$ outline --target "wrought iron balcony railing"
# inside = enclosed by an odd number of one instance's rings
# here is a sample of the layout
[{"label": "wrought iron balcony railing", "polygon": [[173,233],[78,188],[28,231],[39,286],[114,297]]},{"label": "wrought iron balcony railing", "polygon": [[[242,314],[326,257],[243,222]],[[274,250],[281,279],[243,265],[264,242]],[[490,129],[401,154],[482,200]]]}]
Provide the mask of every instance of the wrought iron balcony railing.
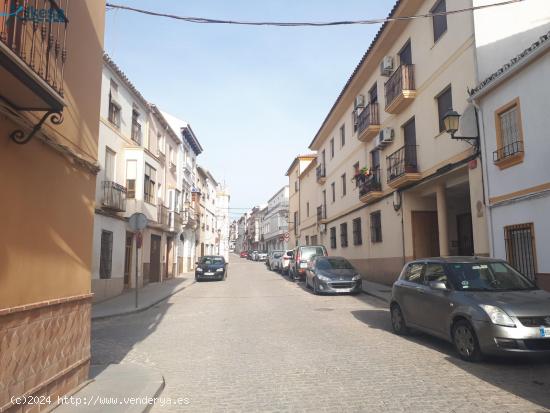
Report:
[{"label": "wrought iron balcony railing", "polygon": [[512,143],[504,146],[500,148],[493,152],[493,161],[496,163],[503,161],[510,158],[510,157],[518,155],[523,154],[524,151],[523,142],[518,140],[518,141]]},{"label": "wrought iron balcony railing", "polygon": [[386,164],[387,162],[387,180],[389,182],[407,173],[414,173],[418,172],[417,157],[417,145],[405,145],[387,157]]},{"label": "wrought iron balcony railing", "polygon": [[317,181],[319,181],[326,177],[326,168],[324,164],[321,164],[316,167],[316,175]]},{"label": "wrought iron balcony railing", "polygon": [[363,110],[359,115],[357,121],[357,129],[359,135],[370,126],[375,125],[379,126],[379,116],[378,103],[369,103]]},{"label": "wrought iron balcony railing", "polygon": [[112,181],[103,181],[103,192],[102,205],[104,208],[114,210],[112,211],[122,212],[126,210],[126,205],[127,191],[125,187]]},{"label": "wrought iron balcony railing", "polygon": [[404,65],[399,66],[384,85],[385,89],[385,104],[387,109],[404,90],[415,90],[414,65]]},{"label": "wrought iron balcony railing", "polygon": [[382,190],[380,169],[379,167],[372,170],[371,175],[358,178],[359,196],[361,197],[371,192],[380,191]]},{"label": "wrought iron balcony railing", "polygon": [[326,219],[326,208],[322,205],[321,205],[317,207],[317,222],[319,222],[322,220]]}]

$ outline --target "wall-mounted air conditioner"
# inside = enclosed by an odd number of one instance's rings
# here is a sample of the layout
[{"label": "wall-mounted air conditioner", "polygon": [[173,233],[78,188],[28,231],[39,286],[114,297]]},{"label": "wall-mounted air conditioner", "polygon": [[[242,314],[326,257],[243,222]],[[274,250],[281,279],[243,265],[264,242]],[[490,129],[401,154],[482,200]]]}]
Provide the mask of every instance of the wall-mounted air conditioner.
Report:
[{"label": "wall-mounted air conditioner", "polygon": [[391,56],[385,56],[382,60],[380,67],[380,71],[381,75],[385,76],[389,76],[392,74],[393,70],[393,57]]},{"label": "wall-mounted air conditioner", "polygon": [[378,148],[382,148],[389,144],[389,143],[393,142],[394,135],[394,131],[393,128],[383,128],[379,133],[377,139],[377,146]]}]

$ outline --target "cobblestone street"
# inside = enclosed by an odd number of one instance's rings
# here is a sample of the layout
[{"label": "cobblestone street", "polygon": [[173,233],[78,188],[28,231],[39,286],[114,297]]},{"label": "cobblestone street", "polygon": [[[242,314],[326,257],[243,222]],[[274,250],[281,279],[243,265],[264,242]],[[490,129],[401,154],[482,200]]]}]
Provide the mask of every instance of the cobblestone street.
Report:
[{"label": "cobblestone street", "polygon": [[[92,364],[135,363],[156,369],[165,376],[166,386],[161,396],[173,398],[186,397],[190,404],[177,409],[190,412],[209,411],[266,411],[465,412],[543,412],[550,407],[550,361],[508,360],[491,360],[478,364],[469,364],[456,357],[450,344],[419,334],[404,339],[392,334],[386,303],[371,296],[315,296],[301,284],[294,284],[279,274],[267,271],[263,263],[252,262],[232,256],[227,281],[196,283],[146,312],[94,322],[92,332]],[[165,411],[169,408],[156,405],[153,411]]]}]

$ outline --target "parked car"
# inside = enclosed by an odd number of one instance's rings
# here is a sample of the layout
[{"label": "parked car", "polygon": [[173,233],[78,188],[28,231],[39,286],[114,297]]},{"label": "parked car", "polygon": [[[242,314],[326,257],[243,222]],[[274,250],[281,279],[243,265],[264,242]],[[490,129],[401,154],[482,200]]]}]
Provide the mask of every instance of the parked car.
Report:
[{"label": "parked car", "polygon": [[362,291],[362,281],[359,273],[348,260],[343,257],[328,256],[315,256],[310,261],[307,269],[305,279],[306,288],[312,288],[315,294],[328,293],[346,293],[357,294]]},{"label": "parked car", "polygon": [[250,260],[257,261],[257,257],[258,251],[256,250],[254,250],[249,253]]},{"label": "parked car", "polygon": [[258,252],[257,251],[249,250],[248,252],[247,259],[250,260],[254,260],[254,254]]},{"label": "parked car", "polygon": [[226,279],[227,275],[227,269],[228,265],[225,260],[223,256],[204,256],[197,262],[195,272],[195,277],[196,281],[207,280],[222,280]]},{"label": "parked car", "polygon": [[269,253],[266,261],[266,265],[268,269],[273,270],[276,268],[275,265],[277,259],[281,257],[284,253],[284,251],[280,250],[274,250]]},{"label": "parked car", "polygon": [[289,268],[289,277],[293,280],[304,280],[305,278],[306,270],[308,266],[308,261],[314,256],[326,256],[328,255],[325,247],[321,245],[315,246],[302,246],[296,247],[293,251],[293,257],[290,261]]},{"label": "parked car", "polygon": [[261,261],[263,262],[267,260],[267,256],[268,256],[267,252],[258,252],[257,257],[257,261]]},{"label": "parked car", "polygon": [[393,287],[390,307],[392,327],[396,334],[405,334],[412,328],[440,337],[452,343],[461,358],[467,361],[478,361],[486,354],[550,353],[550,293],[538,289],[536,285],[513,268],[505,261],[496,259],[472,257],[449,257],[418,260],[406,264]]},{"label": "parked car", "polygon": [[248,252],[246,251],[241,251],[240,254],[240,258],[247,258],[248,256]]},{"label": "parked car", "polygon": [[275,271],[277,271],[284,275],[288,274],[288,269],[290,265],[290,261],[291,261],[294,254],[294,251],[290,250],[286,250],[280,257],[273,260],[273,266],[275,269]]}]

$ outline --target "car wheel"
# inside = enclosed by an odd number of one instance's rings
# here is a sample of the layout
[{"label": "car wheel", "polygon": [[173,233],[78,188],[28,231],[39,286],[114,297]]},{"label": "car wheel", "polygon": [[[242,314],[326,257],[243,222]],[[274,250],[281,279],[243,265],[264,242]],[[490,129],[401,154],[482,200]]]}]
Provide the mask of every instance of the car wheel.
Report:
[{"label": "car wheel", "polygon": [[305,281],[305,287],[306,289],[310,289],[310,288],[307,275],[306,274]]},{"label": "car wheel", "polygon": [[393,304],[391,308],[391,320],[393,332],[398,335],[407,335],[410,331],[406,325],[401,308],[398,304]]},{"label": "car wheel", "polygon": [[482,354],[476,334],[473,328],[469,322],[465,320],[460,320],[453,325],[452,332],[453,344],[461,359],[471,362],[481,361],[482,357]]},{"label": "car wheel", "polygon": [[313,280],[313,293],[316,295],[320,295],[319,283],[317,279],[315,277]]}]

